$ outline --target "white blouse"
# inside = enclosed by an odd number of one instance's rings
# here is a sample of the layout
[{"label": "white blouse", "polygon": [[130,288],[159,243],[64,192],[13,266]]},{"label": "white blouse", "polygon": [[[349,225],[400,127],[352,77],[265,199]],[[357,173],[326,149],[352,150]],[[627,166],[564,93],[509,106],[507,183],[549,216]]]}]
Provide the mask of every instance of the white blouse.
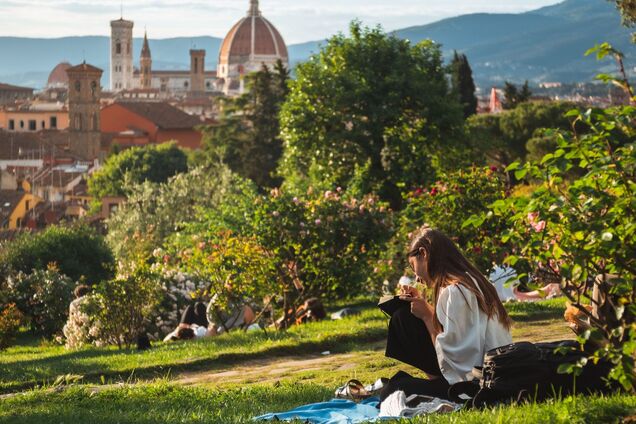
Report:
[{"label": "white blouse", "polygon": [[491,349],[512,343],[510,332],[499,321],[496,316],[488,318],[487,314],[479,309],[476,296],[466,288],[457,284],[445,287],[440,292],[436,307],[436,314],[443,328],[442,332],[438,334],[435,343],[435,347],[441,372],[449,384],[473,379],[471,369],[475,366],[481,366],[486,352]]}]

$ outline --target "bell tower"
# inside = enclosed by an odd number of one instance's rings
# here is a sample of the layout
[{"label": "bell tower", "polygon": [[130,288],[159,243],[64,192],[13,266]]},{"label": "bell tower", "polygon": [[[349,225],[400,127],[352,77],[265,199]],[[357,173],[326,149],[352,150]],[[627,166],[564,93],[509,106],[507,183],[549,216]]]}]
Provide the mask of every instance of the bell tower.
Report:
[{"label": "bell tower", "polygon": [[199,50],[191,49],[190,52],[191,61],[190,74],[190,90],[193,92],[205,92],[205,50]]},{"label": "bell tower", "polygon": [[110,87],[111,91],[117,91],[133,89],[133,29],[134,23],[121,18],[118,20],[111,21],[111,50],[110,73]]},{"label": "bell tower", "polygon": [[151,54],[147,37],[147,32],[144,35],[144,43],[141,51],[140,66],[140,74],[141,78],[140,80],[142,89],[150,89],[152,85],[152,61]]},{"label": "bell tower", "polygon": [[101,141],[100,118],[100,103],[102,70],[84,62],[85,63],[66,69],[69,79],[68,99],[69,105],[69,146],[71,151],[86,160],[92,160],[99,158]]}]

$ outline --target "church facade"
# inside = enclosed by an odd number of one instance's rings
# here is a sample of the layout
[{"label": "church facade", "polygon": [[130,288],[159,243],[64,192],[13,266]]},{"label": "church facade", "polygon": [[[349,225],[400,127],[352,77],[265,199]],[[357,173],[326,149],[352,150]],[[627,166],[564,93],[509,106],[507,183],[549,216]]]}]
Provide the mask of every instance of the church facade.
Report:
[{"label": "church facade", "polygon": [[153,92],[161,96],[185,96],[220,93],[230,96],[238,95],[244,92],[244,75],[260,70],[263,64],[272,67],[280,60],[288,68],[289,57],[286,45],[278,30],[261,14],[258,0],[250,0],[250,6],[246,16],[237,22],[226,35],[220,49],[217,70],[205,70],[206,50],[196,49],[190,50],[190,70],[158,70],[152,68],[152,55],[146,33],[144,37],[144,43],[137,67],[133,65],[133,22],[121,18],[111,22],[111,30],[110,91],[115,92]]}]

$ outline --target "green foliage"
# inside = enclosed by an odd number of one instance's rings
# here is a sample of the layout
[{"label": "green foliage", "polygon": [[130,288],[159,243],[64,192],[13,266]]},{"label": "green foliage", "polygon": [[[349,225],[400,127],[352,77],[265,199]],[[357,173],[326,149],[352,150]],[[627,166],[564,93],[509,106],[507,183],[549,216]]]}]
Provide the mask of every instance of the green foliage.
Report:
[{"label": "green foliage", "polygon": [[406,205],[400,215],[398,230],[391,244],[392,248],[387,250],[388,255],[381,260],[376,269],[379,274],[390,280],[396,280],[404,269],[395,265],[405,263],[404,256],[413,232],[426,223],[442,231],[450,237],[462,251],[483,273],[488,274],[494,264],[500,264],[510,248],[492,240],[504,227],[502,222],[490,220],[487,225],[481,225],[480,216],[488,211],[487,205],[506,198],[507,194],[504,174],[495,168],[473,168],[466,171],[459,171],[443,175],[438,181],[427,188],[417,188],[406,195]]},{"label": "green foliage", "polygon": [[24,234],[15,241],[4,244],[0,249],[0,262],[5,276],[19,272],[28,274],[36,270],[42,271],[46,269],[50,263],[54,263],[61,274],[68,276],[73,281],[85,280],[88,284],[92,284],[112,276],[114,265],[113,256],[102,236],[98,235],[94,230],[86,225],[74,225],[72,226],[50,226],[41,232]]},{"label": "green foliage", "polygon": [[20,327],[23,317],[16,305],[12,303],[8,303],[0,305],[0,350],[3,350],[9,347],[12,343]]},{"label": "green foliage", "polygon": [[237,179],[223,166],[210,166],[206,168],[199,168],[174,176],[164,183],[145,182],[133,185],[126,189],[129,194],[128,200],[107,220],[108,234],[106,240],[119,260],[133,260],[137,257],[149,257],[153,250],[164,245],[165,240],[183,227],[184,223],[191,222],[201,208],[212,208],[217,207],[226,192],[233,190]]},{"label": "green foliage", "polygon": [[391,233],[391,214],[387,207],[371,195],[361,199],[350,197],[341,190],[309,193],[296,196],[276,190],[267,195],[256,195],[252,188],[245,186],[243,192],[229,197],[219,208],[207,211],[205,219],[201,224],[195,224],[174,241],[178,253],[171,256],[194,258],[184,271],[191,274],[207,270],[204,278],[210,278],[214,291],[223,300],[230,300],[223,288],[227,284],[231,285],[230,293],[248,289],[241,287],[244,281],[252,285],[253,296],[266,294],[279,295],[291,304],[302,298],[320,296],[326,299],[358,295],[378,287],[379,283],[372,287],[367,284],[374,259]]},{"label": "green foliage", "polygon": [[296,79],[290,82],[290,93],[281,111],[281,130],[285,148],[281,169],[282,176],[295,183],[309,179],[307,186],[322,187],[348,187],[356,171],[368,165],[368,180],[374,191],[397,207],[401,200],[400,187],[424,184],[430,181],[434,174],[431,164],[435,155],[453,142],[454,129],[461,124],[461,112],[458,104],[450,98],[439,47],[432,42],[425,41],[415,45],[384,33],[378,28],[363,28],[359,22],[353,22],[350,28],[350,36],[338,35],[331,38],[319,53],[307,62],[299,65],[296,71]]},{"label": "green foliage", "polygon": [[288,94],[287,82],[289,78],[289,72],[279,60],[272,72],[265,64],[260,71],[247,75],[246,93],[236,98],[221,98],[221,108],[222,112],[219,123],[208,128],[204,137],[205,154],[212,159],[218,158],[232,170],[243,177],[251,179],[258,187],[272,187],[280,185],[281,181],[274,174],[282,153],[282,142],[280,138],[279,111]]},{"label": "green foliage", "polygon": [[515,85],[507,81],[504,84],[504,98],[502,102],[503,109],[512,109],[516,108],[520,104],[529,101],[532,94],[529,88],[527,79],[524,84],[520,89]]},{"label": "green foliage", "polygon": [[129,348],[135,343],[137,338],[144,330],[153,311],[160,301],[161,290],[158,282],[159,278],[145,264],[140,263],[129,271],[121,274],[116,279],[103,281],[94,288],[94,292],[89,295],[89,301],[83,307],[95,327],[91,334],[99,344],[116,345],[120,348],[125,347]]},{"label": "green foliage", "polygon": [[166,182],[172,176],[187,171],[187,155],[173,143],[164,143],[157,145],[149,145],[141,147],[134,147],[109,157],[101,168],[90,177],[88,181],[89,192],[97,201],[106,196],[127,196],[126,183],[141,183],[146,181],[158,183]]},{"label": "green foliage", "polygon": [[[540,162],[530,162],[522,166],[515,162],[508,168],[518,178],[535,180],[541,185],[528,199],[512,198],[491,205],[495,217],[511,216],[509,229],[502,232],[501,241],[514,243],[523,246],[519,254],[508,258],[509,264],[528,262],[531,268],[544,268],[561,280],[564,293],[584,314],[589,316],[595,330],[584,335],[602,346],[594,356],[609,359],[615,366],[610,376],[627,388],[634,388],[634,355],[636,351],[636,308],[634,304],[636,297],[636,198],[634,194],[636,187],[636,132],[633,123],[636,118],[636,107],[624,107],[604,110],[592,109],[585,111],[574,110],[567,115],[589,127],[589,133],[560,132],[557,138],[557,149],[543,157]],[[595,275],[615,274],[618,278],[611,283],[594,282],[605,300],[599,307],[599,317],[592,316],[583,306],[592,302],[591,295],[585,288]],[[575,180],[568,180],[574,171],[578,176]]]},{"label": "green foliage", "polygon": [[458,98],[459,103],[463,108],[464,117],[466,118],[477,113],[478,100],[475,94],[475,86],[472,74],[472,70],[465,54],[459,54],[455,51],[450,67],[452,88],[454,93]]},{"label": "green foliage", "polygon": [[53,265],[46,269],[37,269],[28,274],[20,272],[9,277],[7,281],[10,301],[14,303],[30,325],[32,329],[47,338],[60,334],[68,316],[69,305],[73,297],[73,290],[76,284],[71,279],[64,275]]},{"label": "green foliage", "polygon": [[566,130],[571,128],[570,120],[564,115],[572,108],[572,104],[560,102],[525,102],[511,110],[507,110],[499,114],[488,114],[476,115],[469,118],[466,126],[469,143],[475,152],[473,156],[476,163],[481,164],[489,163],[506,166],[517,160],[524,161],[528,152],[534,157],[541,154],[555,143],[550,134],[543,128],[553,128]]}]

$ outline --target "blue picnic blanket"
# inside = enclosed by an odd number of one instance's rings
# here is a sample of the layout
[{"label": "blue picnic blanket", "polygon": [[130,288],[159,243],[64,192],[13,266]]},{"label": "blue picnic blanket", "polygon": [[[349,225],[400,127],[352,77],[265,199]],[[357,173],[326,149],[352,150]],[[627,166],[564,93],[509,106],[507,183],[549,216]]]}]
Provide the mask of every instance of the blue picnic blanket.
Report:
[{"label": "blue picnic blanket", "polygon": [[339,399],[335,399],[325,402],[311,404],[302,406],[286,412],[276,413],[271,413],[253,418],[257,421],[262,420],[273,420],[290,421],[295,419],[302,420],[308,423],[315,424],[354,424],[378,420],[379,411],[378,407],[379,399],[375,397],[371,397],[358,403],[349,400]]}]

